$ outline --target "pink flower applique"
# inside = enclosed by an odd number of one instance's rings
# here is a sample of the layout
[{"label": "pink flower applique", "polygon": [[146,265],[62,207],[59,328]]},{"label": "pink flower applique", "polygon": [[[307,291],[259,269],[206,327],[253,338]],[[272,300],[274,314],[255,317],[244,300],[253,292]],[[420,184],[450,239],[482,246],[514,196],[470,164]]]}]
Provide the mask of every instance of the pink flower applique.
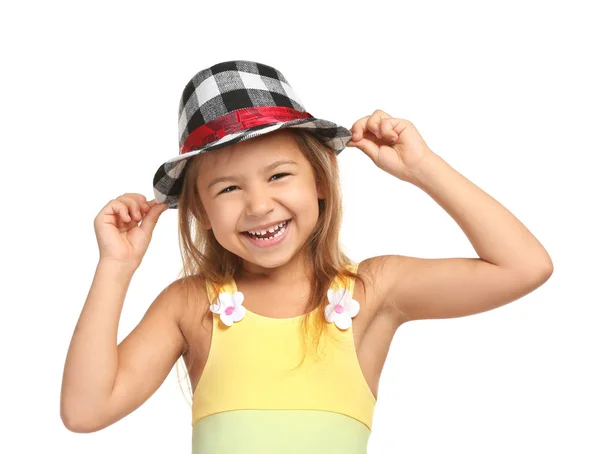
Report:
[{"label": "pink flower applique", "polygon": [[331,323],[334,322],[339,329],[346,330],[352,325],[352,318],[356,316],[360,309],[360,304],[355,300],[351,298],[350,292],[343,288],[334,291],[332,287],[327,291],[327,295],[329,302],[324,311],[326,320]]},{"label": "pink flower applique", "polygon": [[243,319],[246,313],[246,309],[243,305],[244,295],[239,291],[234,293],[224,292],[219,294],[217,301],[215,304],[210,305],[210,309],[213,313],[220,314],[220,319],[225,325],[230,326],[235,322],[237,322]]}]

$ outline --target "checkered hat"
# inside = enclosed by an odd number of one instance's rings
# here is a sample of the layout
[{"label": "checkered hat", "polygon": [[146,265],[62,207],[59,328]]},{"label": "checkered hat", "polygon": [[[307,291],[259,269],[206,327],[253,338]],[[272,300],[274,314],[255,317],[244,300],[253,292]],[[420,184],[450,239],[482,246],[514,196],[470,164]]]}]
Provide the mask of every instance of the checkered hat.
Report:
[{"label": "checkered hat", "polygon": [[308,130],[338,154],[344,149],[351,138],[350,131],[330,121],[315,118],[307,112],[282,73],[270,66],[250,61],[237,60],[220,63],[200,71],[188,82],[183,91],[179,107],[179,155],[163,163],[156,172],[153,179],[154,194],[157,203],[168,202],[168,208],[178,208],[178,200],[182,187],[187,162],[192,156],[258,136],[283,128],[300,128]]}]

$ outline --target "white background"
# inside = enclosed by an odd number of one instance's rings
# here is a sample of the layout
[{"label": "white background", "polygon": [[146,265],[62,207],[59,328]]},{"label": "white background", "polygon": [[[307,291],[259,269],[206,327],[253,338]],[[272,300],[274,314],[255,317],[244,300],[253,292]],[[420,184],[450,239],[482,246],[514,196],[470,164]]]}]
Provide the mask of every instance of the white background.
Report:
[{"label": "white background", "polygon": [[[517,301],[488,312],[462,318],[407,323],[397,331],[383,372],[368,453],[600,453],[599,375],[598,206],[599,106],[598,17],[589,1],[418,2],[227,2],[22,2],[2,7],[1,144],[3,172],[1,357],[3,361],[0,394],[2,409],[0,452],[127,453],[188,453],[192,442],[186,375],[179,362],[182,392],[175,367],[158,391],[141,407],[112,426],[92,434],[73,434],[62,425],[59,412],[60,387],[67,348],[93,278],[99,255],[92,221],[109,199],[134,191],[152,199],[152,177],[160,164],[178,153],[177,128],[179,98],[186,83],[197,71],[222,61],[245,59],[272,65],[284,74],[310,113],[348,127],[377,108],[414,123],[432,150],[514,213],[546,247],[554,262],[554,274],[546,284]],[[348,148],[339,155],[345,206],[342,242],[350,258],[361,260],[374,255],[397,254],[425,257],[476,257],[473,247],[453,219],[424,192],[379,170],[358,148]],[[134,328],[158,293],[177,277],[180,267],[175,210],[162,214],[146,256],[129,287],[119,327],[119,342]]]}]

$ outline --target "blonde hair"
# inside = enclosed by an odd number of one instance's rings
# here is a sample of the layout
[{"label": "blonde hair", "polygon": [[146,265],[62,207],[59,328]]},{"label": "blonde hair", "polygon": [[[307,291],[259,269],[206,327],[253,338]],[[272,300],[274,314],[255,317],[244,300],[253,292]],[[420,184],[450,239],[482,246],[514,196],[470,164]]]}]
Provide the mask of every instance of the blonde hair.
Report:
[{"label": "blonde hair", "polygon": [[[317,351],[320,337],[326,332],[327,323],[323,310],[317,312],[311,327],[309,315],[312,310],[327,306],[327,292],[336,276],[340,276],[343,283],[349,278],[358,278],[366,289],[365,281],[362,276],[347,269],[352,262],[343,252],[339,240],[342,221],[342,200],[337,159],[334,151],[308,131],[295,128],[286,128],[291,131],[296,144],[313,169],[317,186],[322,184],[325,199],[318,199],[319,211],[318,220],[301,253],[306,253],[311,260],[314,271],[310,284],[311,290],[305,313],[301,320],[300,328],[304,333],[303,340],[306,354],[306,338],[313,337],[312,345]],[[202,287],[206,284],[212,287],[214,295],[218,295],[218,289],[233,278],[242,265],[242,259],[223,247],[214,236],[212,229],[205,229],[207,215],[202,205],[197,185],[197,177],[200,161],[197,155],[189,160],[185,169],[185,176],[179,201],[178,215],[179,238],[183,264],[180,276],[188,295],[187,300],[190,305],[190,295],[197,295],[207,290]],[[206,306],[204,317],[213,315]],[[191,347],[188,343],[184,355],[190,352]],[[193,391],[190,385],[190,395],[193,400]],[[187,369],[191,370],[191,363]]]}]

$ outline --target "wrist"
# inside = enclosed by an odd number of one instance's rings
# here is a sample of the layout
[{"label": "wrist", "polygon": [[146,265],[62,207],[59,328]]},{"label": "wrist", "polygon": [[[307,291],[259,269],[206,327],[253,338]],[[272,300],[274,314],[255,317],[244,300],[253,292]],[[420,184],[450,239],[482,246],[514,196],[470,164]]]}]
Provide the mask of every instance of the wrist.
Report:
[{"label": "wrist", "polygon": [[133,275],[137,269],[139,265],[135,263],[129,262],[125,262],[114,259],[108,258],[100,258],[100,259],[97,265],[97,270],[116,273],[120,275]]},{"label": "wrist", "polygon": [[436,171],[436,166],[439,166],[440,161],[443,161],[441,157],[434,153],[433,151],[429,150],[415,167],[410,170],[410,183],[422,189],[426,186],[427,182],[430,181],[432,175],[434,175]]}]

